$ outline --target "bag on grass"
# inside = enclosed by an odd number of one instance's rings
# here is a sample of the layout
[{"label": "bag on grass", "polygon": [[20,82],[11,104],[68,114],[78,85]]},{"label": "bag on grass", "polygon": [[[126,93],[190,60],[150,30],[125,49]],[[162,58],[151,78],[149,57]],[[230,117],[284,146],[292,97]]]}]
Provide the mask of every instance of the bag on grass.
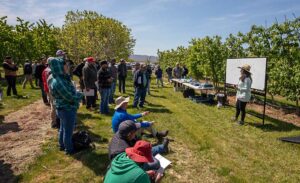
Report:
[{"label": "bag on grass", "polygon": [[74,148],[75,151],[79,151],[93,147],[92,141],[90,137],[86,131],[79,131],[75,133],[74,133],[72,137],[73,144]]},{"label": "bag on grass", "polygon": [[187,89],[183,91],[183,96],[184,98],[193,97],[195,96],[195,91],[192,89]]}]

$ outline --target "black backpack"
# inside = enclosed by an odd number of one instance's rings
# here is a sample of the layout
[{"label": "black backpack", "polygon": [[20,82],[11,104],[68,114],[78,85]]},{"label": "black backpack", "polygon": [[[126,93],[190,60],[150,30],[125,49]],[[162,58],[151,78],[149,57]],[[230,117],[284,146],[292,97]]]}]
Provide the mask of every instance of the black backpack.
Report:
[{"label": "black backpack", "polygon": [[183,96],[184,98],[193,97],[195,96],[195,91],[192,89],[187,89],[183,91]]},{"label": "black backpack", "polygon": [[74,149],[76,152],[86,149],[93,148],[94,146],[90,137],[86,131],[79,131],[75,133],[74,133],[72,137],[72,138]]}]

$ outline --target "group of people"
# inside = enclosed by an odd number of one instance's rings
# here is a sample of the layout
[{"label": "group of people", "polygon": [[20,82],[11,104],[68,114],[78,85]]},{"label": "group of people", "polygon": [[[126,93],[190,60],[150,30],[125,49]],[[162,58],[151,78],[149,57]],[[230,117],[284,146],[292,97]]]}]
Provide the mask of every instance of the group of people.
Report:
[{"label": "group of people", "polygon": [[[115,59],[110,60],[110,64],[105,60],[101,61],[98,65],[93,57],[87,57],[71,71],[66,61],[66,54],[63,50],[58,50],[55,57],[44,58],[35,68],[35,75],[41,88],[42,96],[44,103],[51,106],[51,126],[54,128],[59,128],[59,149],[69,155],[75,154],[72,137],[76,122],[77,111],[82,101],[85,104],[87,109],[92,110],[96,108],[97,92],[98,90],[101,97],[100,106],[100,114],[109,114],[109,104],[115,104],[115,111],[112,117],[112,130],[114,135],[109,145],[109,157],[111,161],[105,177],[105,182],[114,182],[121,179],[130,182],[143,182],[158,181],[162,178],[162,174],[156,172],[160,167],[159,161],[154,156],[159,153],[167,153],[169,150],[168,145],[170,140],[166,137],[168,134],[168,130],[162,131],[157,131],[154,126],[155,122],[151,121],[147,121],[139,122],[138,119],[151,113],[148,110],[139,114],[131,114],[127,113],[128,104],[130,99],[122,96],[115,99],[114,95],[116,86],[118,79],[120,93],[125,93],[125,82],[127,75],[127,68],[125,60],[122,59],[117,68]],[[146,65],[142,64],[136,68],[133,78],[135,93],[133,107],[144,107],[145,99],[149,86],[150,78]],[[24,88],[28,80],[33,87],[32,80],[32,74],[26,61],[24,67],[25,75]],[[153,146],[147,141],[141,140],[143,135],[148,133],[148,137],[157,138],[160,144]],[[79,77],[80,88],[76,89],[74,82],[72,81],[70,72]],[[9,65],[9,68],[15,72],[17,69]],[[10,58],[4,60],[13,65]],[[156,74],[161,74],[158,67]]]}]

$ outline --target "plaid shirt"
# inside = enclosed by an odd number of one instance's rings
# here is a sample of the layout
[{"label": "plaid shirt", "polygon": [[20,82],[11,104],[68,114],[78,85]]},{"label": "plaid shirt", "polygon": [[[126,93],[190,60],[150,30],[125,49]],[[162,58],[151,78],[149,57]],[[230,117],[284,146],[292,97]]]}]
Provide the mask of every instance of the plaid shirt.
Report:
[{"label": "plaid shirt", "polygon": [[83,96],[81,92],[76,92],[76,90],[72,82],[71,81],[70,76],[64,73],[64,64],[62,59],[56,59],[58,58],[51,60],[50,65],[53,77],[53,80],[50,87],[51,87],[52,94],[55,99],[56,110],[57,109],[64,109],[68,110],[73,109],[78,109],[80,100],[81,100]]}]

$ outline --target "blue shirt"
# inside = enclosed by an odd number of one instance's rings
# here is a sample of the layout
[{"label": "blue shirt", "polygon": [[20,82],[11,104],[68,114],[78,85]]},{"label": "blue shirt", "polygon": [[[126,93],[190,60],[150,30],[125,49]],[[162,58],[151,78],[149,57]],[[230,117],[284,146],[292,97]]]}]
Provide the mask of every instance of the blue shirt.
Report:
[{"label": "blue shirt", "polygon": [[[121,122],[128,120],[133,120],[131,121],[138,122],[135,120],[143,116],[141,115],[143,114],[136,114],[132,115],[127,113],[127,111],[119,108],[119,109],[116,110],[112,118],[112,128],[114,133],[116,133]],[[150,127],[150,123],[146,122],[142,122],[144,123],[141,123],[141,127],[144,128]]]}]

